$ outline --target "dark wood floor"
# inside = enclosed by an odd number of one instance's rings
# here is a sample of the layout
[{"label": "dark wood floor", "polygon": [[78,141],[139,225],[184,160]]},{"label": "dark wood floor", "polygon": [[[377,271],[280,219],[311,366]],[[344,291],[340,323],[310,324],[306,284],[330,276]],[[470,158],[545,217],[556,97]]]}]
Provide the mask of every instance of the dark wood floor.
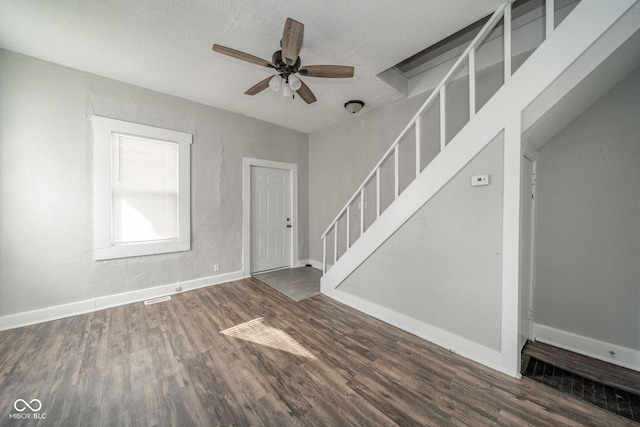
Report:
[{"label": "dark wood floor", "polygon": [[640,394],[640,372],[635,371],[565,350],[540,342],[534,342],[528,341],[523,350],[523,354],[531,356],[565,370],[606,385],[628,391],[636,394]]},{"label": "dark wood floor", "polygon": [[[138,303],[0,333],[0,425],[118,426],[191,425],[268,425],[272,426],[319,425],[335,426],[434,425],[600,426],[633,425],[629,421],[527,379],[517,380],[490,370],[320,295],[297,303],[254,278],[175,295],[171,301],[148,306]],[[8,417],[16,399],[40,399],[47,421],[17,421]]]}]

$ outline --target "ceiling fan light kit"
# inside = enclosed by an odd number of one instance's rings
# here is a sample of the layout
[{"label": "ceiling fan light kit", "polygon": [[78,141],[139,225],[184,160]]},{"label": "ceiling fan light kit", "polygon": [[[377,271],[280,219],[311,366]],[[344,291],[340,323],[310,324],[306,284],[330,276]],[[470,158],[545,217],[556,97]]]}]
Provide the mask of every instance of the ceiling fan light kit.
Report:
[{"label": "ceiling fan light kit", "polygon": [[301,81],[296,75],[292,74],[288,77],[288,83],[291,88],[291,89],[296,90],[300,89],[301,85],[302,87],[302,83]]},{"label": "ceiling fan light kit", "polygon": [[288,97],[286,98],[293,96],[293,91],[289,84],[285,83],[284,87],[283,92],[284,97]]},{"label": "ceiling fan light kit", "polygon": [[350,113],[355,114],[359,112],[364,106],[365,105],[363,101],[359,100],[350,100],[344,104],[345,109]]},{"label": "ceiling fan light kit", "polygon": [[268,87],[275,91],[279,91],[284,82],[284,97],[291,97],[294,91],[309,105],[317,100],[310,88],[296,74],[309,77],[330,78],[351,78],[354,74],[354,68],[350,66],[334,65],[321,65],[301,66],[301,59],[299,55],[303,40],[304,24],[287,17],[282,37],[280,42],[281,48],[272,55],[272,63],[261,58],[227,47],[215,44],[213,46],[213,51],[264,67],[274,69],[278,75],[264,79],[247,90],[244,94],[253,95],[261,92]]},{"label": "ceiling fan light kit", "polygon": [[282,85],[283,80],[281,76],[277,75],[272,77],[269,81],[269,85],[272,90],[277,92],[278,91],[279,91]]}]

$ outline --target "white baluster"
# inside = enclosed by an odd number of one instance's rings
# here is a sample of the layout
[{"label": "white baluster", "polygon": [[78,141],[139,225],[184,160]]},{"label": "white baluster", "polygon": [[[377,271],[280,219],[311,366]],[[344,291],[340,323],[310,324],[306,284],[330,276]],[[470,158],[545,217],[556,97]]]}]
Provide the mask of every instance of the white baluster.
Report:
[{"label": "white baluster", "polygon": [[396,144],[394,148],[394,200],[398,198],[399,192],[399,144]]},{"label": "white baluster", "polygon": [[511,77],[512,71],[512,59],[511,38],[512,34],[511,29],[512,25],[511,18],[511,3],[508,3],[505,7],[503,16],[504,22],[504,79],[504,83]]},{"label": "white baluster", "polygon": [[380,175],[380,168],[377,168],[376,171],[376,219],[380,217],[381,211],[381,202],[380,193],[381,195],[380,186],[381,182]]},{"label": "white baluster", "polygon": [[338,222],[336,222],[334,228],[334,266],[337,261],[338,257]]},{"label": "white baluster", "polygon": [[416,167],[416,179],[420,175],[421,169],[421,118],[422,117],[418,116],[415,123],[415,145]]},{"label": "white baluster", "polygon": [[326,236],[324,236],[322,237],[323,245],[323,274],[326,273],[327,269],[326,268],[326,253],[327,249],[326,244]]},{"label": "white baluster", "polygon": [[446,84],[441,86],[440,93],[440,147],[441,151],[444,150],[446,143]]},{"label": "white baluster", "polygon": [[361,236],[364,232],[364,217],[365,207],[364,190],[364,186],[360,191],[361,210],[360,211],[360,234]]},{"label": "white baluster", "polygon": [[350,206],[347,206],[346,215],[346,248],[349,249],[350,245]]},{"label": "white baluster", "polygon": [[555,14],[554,0],[546,0],[545,5],[545,11],[546,19],[545,17],[546,38],[548,38],[555,29],[555,18],[554,14]]},{"label": "white baluster", "polygon": [[476,78],[475,55],[475,48],[472,48],[469,52],[468,62],[469,70],[469,119],[474,118],[476,111]]}]

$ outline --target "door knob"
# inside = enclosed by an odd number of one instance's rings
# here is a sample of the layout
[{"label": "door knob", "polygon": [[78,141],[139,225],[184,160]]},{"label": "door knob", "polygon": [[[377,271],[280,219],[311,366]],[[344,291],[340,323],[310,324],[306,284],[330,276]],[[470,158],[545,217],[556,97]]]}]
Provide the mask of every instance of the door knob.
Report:
[{"label": "door knob", "polygon": [[292,225],[291,224],[287,224],[287,228],[292,228]]}]

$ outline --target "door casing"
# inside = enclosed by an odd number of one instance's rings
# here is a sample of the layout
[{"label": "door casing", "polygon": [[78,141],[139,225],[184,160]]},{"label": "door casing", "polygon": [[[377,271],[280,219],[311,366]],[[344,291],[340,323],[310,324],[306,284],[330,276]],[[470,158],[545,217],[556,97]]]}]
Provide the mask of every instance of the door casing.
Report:
[{"label": "door casing", "polygon": [[297,164],[260,159],[244,157],[243,162],[242,194],[243,206],[242,237],[242,269],[244,278],[251,275],[251,166],[256,166],[275,169],[288,170],[291,174],[291,208],[292,212],[291,222],[292,226],[291,235],[291,254],[290,267],[298,266],[299,262],[298,253],[298,231],[299,227],[298,220],[297,186]]},{"label": "door casing", "polygon": [[[535,279],[535,223],[536,185],[532,180],[536,176],[537,156],[524,152],[522,158],[521,181],[521,228],[520,245],[519,316],[519,346],[521,350],[527,340],[533,337],[533,295]],[[525,208],[530,212],[524,212]]]}]

